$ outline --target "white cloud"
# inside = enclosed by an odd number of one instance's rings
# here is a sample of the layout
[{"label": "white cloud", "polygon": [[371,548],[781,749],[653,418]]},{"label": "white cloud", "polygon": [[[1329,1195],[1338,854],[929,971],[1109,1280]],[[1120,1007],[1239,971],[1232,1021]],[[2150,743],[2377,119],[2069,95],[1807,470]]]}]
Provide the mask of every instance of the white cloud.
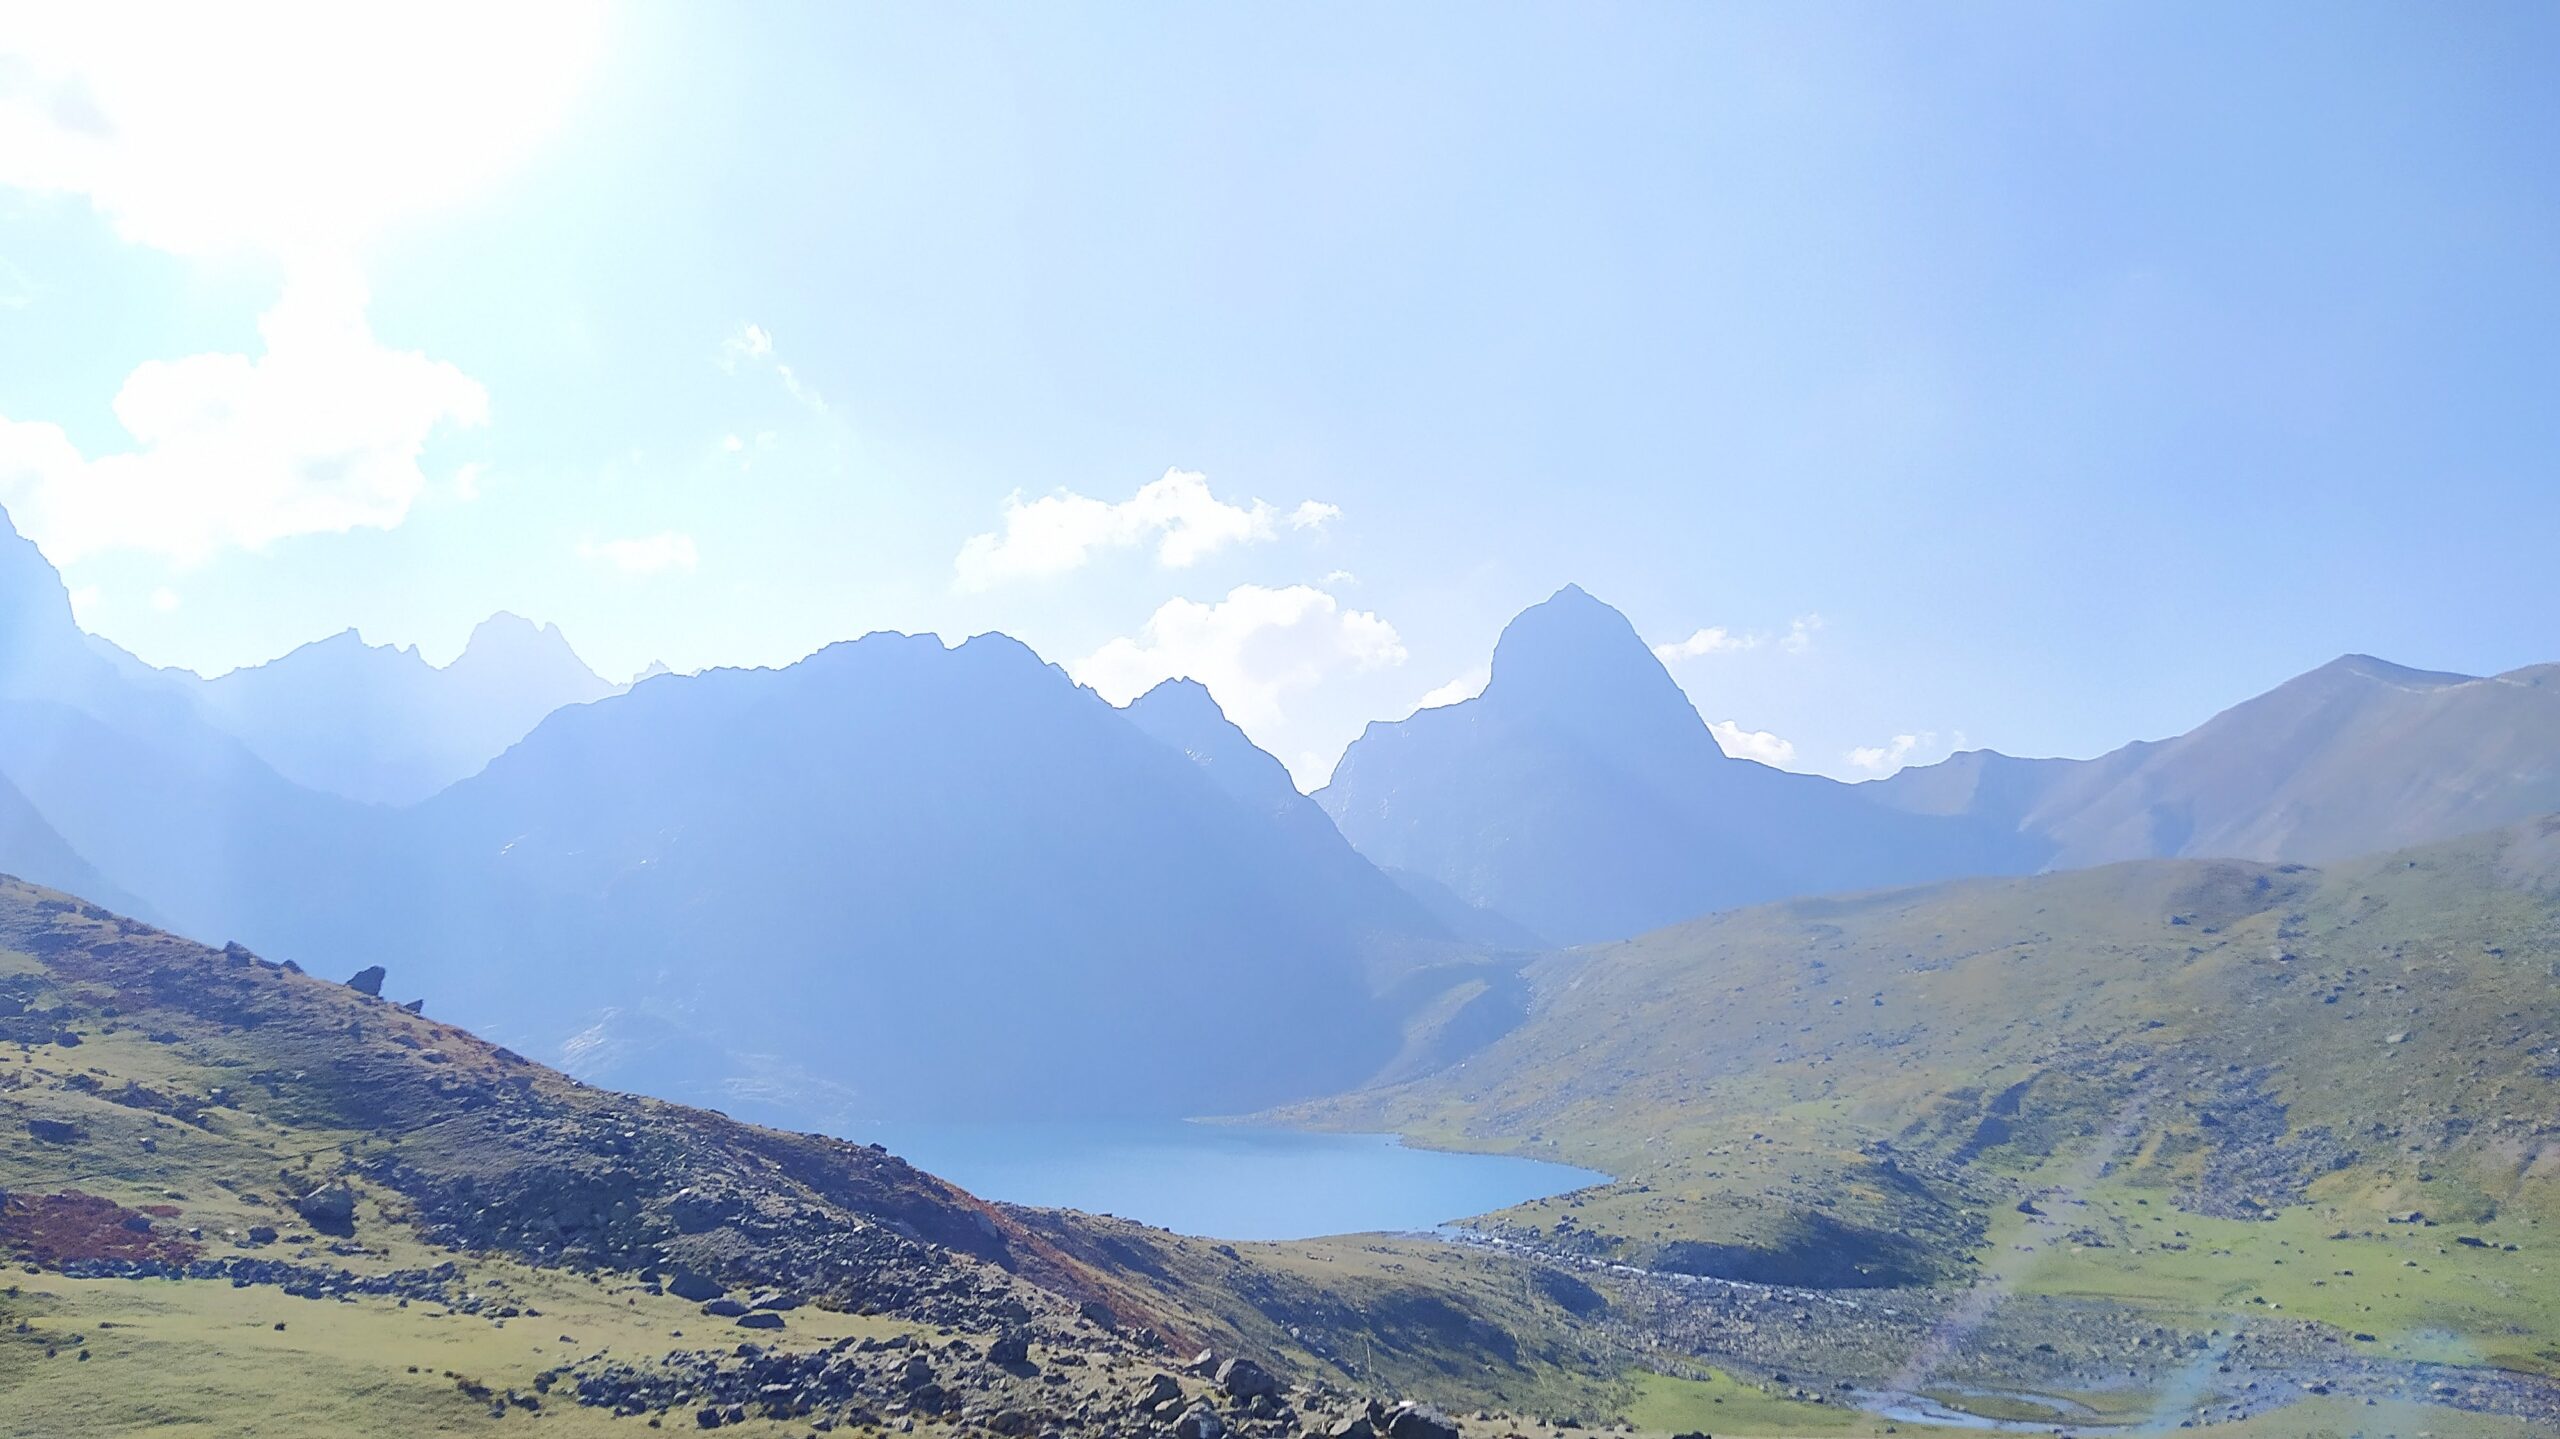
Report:
[{"label": "white cloud", "polygon": [[1934,749],[1939,739],[1934,732],[1896,734],[1883,745],[1858,747],[1848,751],[1846,758],[1851,768],[1878,776],[1892,773],[1906,766],[1915,754]]},{"label": "white cloud", "polygon": [[1652,652],[1665,664],[1714,654],[1752,651],[1769,645],[1791,654],[1802,654],[1811,648],[1813,635],[1825,625],[1819,614],[1806,614],[1793,620],[1785,632],[1774,636],[1766,633],[1737,631],[1721,626],[1702,627],[1684,638],[1655,645]]},{"label": "white cloud", "polygon": [[627,574],[645,575],[694,570],[698,564],[698,549],[691,535],[670,531],[651,536],[580,543],[577,549],[579,558],[607,563]]},{"label": "white cloud", "polygon": [[964,590],[982,590],[1008,580],[1056,575],[1083,567],[1097,551],[1154,544],[1159,564],[1182,569],[1227,546],[1272,539],[1283,523],[1294,529],[1319,528],[1340,514],[1334,505],[1305,501],[1284,516],[1262,499],[1240,504],[1217,500],[1202,473],[1168,469],[1163,476],[1141,487],[1131,499],[1114,504],[1064,490],[1026,502],[1018,491],[1004,502],[1001,530],[970,537],[956,559],[957,584]]},{"label": "white cloud", "polygon": [[1751,760],[1779,768],[1787,767],[1795,757],[1794,743],[1768,731],[1743,730],[1736,721],[1727,720],[1710,724],[1709,728],[1720,748],[1730,757]]},{"label": "white cloud", "polygon": [[1481,694],[1490,681],[1490,666],[1471,670],[1424,694],[1416,704],[1416,711],[1443,707],[1474,698]]},{"label": "white cloud", "polygon": [[826,401],[798,375],[794,368],[777,355],[772,334],[756,323],[742,322],[737,331],[724,340],[714,359],[722,370],[734,373],[742,366],[769,369],[791,397],[821,415],[831,413]]},{"label": "white cloud", "polygon": [[1305,584],[1273,589],[1245,584],[1213,604],[1174,598],[1158,608],[1135,637],[1116,638],[1068,668],[1075,678],[1115,704],[1124,704],[1166,678],[1189,677],[1205,685],[1238,727],[1262,741],[1284,718],[1285,698],[1340,674],[1402,664],[1407,652],[1393,626],[1373,612],[1344,610],[1330,594]]},{"label": "white cloud", "polygon": [[417,459],[432,431],[486,420],[486,392],[453,366],[379,344],[365,320],[366,288],[354,258],[366,242],[401,218],[451,208],[530,151],[567,109],[599,36],[602,7],[583,1],[527,7],[491,0],[422,8],[281,3],[244,6],[11,5],[0,31],[0,187],[82,199],[126,241],[189,257],[249,254],[282,262],[284,291],[259,322],[263,354],[210,353],[142,364],[113,400],[131,449],[87,457],[56,424],[0,417],[0,497],[59,565],[107,548],[156,551],[187,562],[224,547],[257,548],[285,536],[399,525],[424,486]]},{"label": "white cloud", "polygon": [[166,587],[154,589],[150,596],[151,607],[156,611],[163,613],[173,612],[180,607],[181,599],[176,590]]},{"label": "white cloud", "polygon": [[257,549],[286,536],[397,526],[426,485],[419,455],[439,427],[482,425],[489,411],[484,388],[450,364],[381,345],[364,321],[365,290],[351,269],[332,265],[303,269],[259,323],[263,354],[210,353],[142,364],[126,379],[112,407],[134,444],[127,450],[85,457],[57,424],[0,418],[0,501],[58,565],[113,548],[154,551],[188,563],[224,547]]},{"label": "white cloud", "polygon": [[1653,646],[1654,654],[1665,663],[1712,654],[1756,648],[1762,641],[1760,636],[1736,633],[1720,626],[1700,628],[1684,639]]},{"label": "white cloud", "polygon": [[598,42],[603,10],[595,3],[512,4],[505,0],[454,0],[431,8],[289,2],[239,6],[10,5],[0,33],[0,185],[84,197],[128,241],[188,256],[237,251],[284,256],[341,255],[391,221],[452,206],[528,153],[565,113]]}]

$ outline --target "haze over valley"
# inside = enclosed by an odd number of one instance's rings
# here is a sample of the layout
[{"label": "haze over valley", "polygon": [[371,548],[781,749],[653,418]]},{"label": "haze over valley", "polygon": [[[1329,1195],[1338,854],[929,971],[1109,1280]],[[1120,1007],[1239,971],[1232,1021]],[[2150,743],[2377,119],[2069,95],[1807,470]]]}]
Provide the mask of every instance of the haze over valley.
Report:
[{"label": "haze over valley", "polygon": [[934,1439],[1533,1439],[1972,1435],[2521,1439],[2560,1433],[2560,632],[2550,600],[2560,343],[2559,17],[2540,7],[1076,7],[161,6],[0,7],[0,1248],[0,1435],[914,1435]]}]

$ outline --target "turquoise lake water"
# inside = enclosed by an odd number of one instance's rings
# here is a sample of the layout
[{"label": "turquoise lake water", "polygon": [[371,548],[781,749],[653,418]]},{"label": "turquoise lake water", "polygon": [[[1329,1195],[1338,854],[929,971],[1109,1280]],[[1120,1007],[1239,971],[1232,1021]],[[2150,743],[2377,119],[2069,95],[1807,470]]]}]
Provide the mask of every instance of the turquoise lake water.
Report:
[{"label": "turquoise lake water", "polygon": [[1408,1148],[1389,1135],[1335,1134],[1171,1121],[1099,1125],[898,1125],[851,1136],[884,1145],[912,1163],[987,1198],[1111,1214],[1187,1234],[1231,1240],[1289,1239],[1371,1231],[1420,1231],[1505,1206],[1606,1181],[1607,1176],[1575,1167],[1514,1157],[1451,1153]]}]

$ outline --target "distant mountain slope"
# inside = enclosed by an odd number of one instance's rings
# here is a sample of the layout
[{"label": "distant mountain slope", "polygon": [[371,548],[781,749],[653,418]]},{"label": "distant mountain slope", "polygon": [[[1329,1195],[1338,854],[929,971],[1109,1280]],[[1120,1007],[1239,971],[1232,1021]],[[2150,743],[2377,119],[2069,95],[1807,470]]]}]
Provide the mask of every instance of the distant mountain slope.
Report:
[{"label": "distant mountain slope", "polygon": [[2185,736],[2131,745],[2091,761],[2023,760],[1977,751],[1858,788],[1871,799],[1909,811],[1985,819],[2050,846],[2052,867],[2073,867],[2136,857],[2205,856],[2317,862],[2484,830],[2560,808],[2560,665],[2536,666],[2489,678],[2408,669],[2365,656],[2347,656],[2223,712]]},{"label": "distant mountain slope", "polygon": [[2008,831],[1969,818],[1899,814],[1868,803],[1848,786],[1724,756],[1692,705],[1621,615],[1574,586],[1516,617],[1497,643],[1490,682],[1479,698],[1372,725],[1347,751],[1318,801],[1370,861],[1496,913],[1549,940],[1568,944],[1623,937],[1711,910],[1799,893],[1859,888],[2033,865],[2034,847]]},{"label": "distant mountain slope", "polygon": [[[242,933],[274,888],[308,882],[320,858],[344,853],[363,828],[362,807],[293,786],[207,719],[200,704],[182,687],[146,680],[138,661],[99,646],[76,627],[62,582],[42,555],[0,517],[0,773],[106,884],[85,896],[113,904],[135,894],[154,916],[203,936]],[[67,880],[95,883],[68,871]]]},{"label": "distant mountain slope", "polygon": [[[1205,768],[1024,649],[999,636],[947,651],[937,640],[883,634],[775,670],[657,676],[629,693],[559,710],[479,775],[399,810],[293,784],[216,722],[207,692],[81,635],[57,575],[14,533],[0,543],[0,774],[26,798],[20,851],[48,877],[137,895],[172,924],[207,939],[242,939],[319,968],[379,953],[413,976],[440,1012],[468,1019],[583,1074],[809,1123],[939,1113],[1199,1113],[1256,1106],[1340,1087],[1500,1027],[1499,974],[1361,858],[1208,704],[1183,717],[1227,762]],[[276,697],[385,693],[379,674],[496,673],[512,639],[544,669],[566,656],[555,635],[491,626],[474,642],[472,662],[425,672],[412,656],[335,641],[301,653],[259,680],[285,713],[304,706]],[[272,742],[325,744],[347,710],[315,699]],[[98,877],[66,866],[41,840],[55,833]]]},{"label": "distant mountain slope", "polygon": [[15,786],[0,777],[0,872],[40,885],[94,898],[100,903],[133,903],[64,840]]},{"label": "distant mountain slope", "polygon": [[[2113,1153],[2109,1177],[2148,1204],[2237,1219],[2324,1205],[2302,1228],[2362,1230],[2413,1210],[2444,1223],[2481,1224],[2503,1214],[2520,1233],[2560,1217],[2560,817],[2321,869],[2219,860],[2144,861],[2034,877],[1985,879],[1741,909],[1532,965],[1528,1019],[1457,1068],[1316,1108],[1327,1122],[1562,1158],[1619,1174],[1620,1184],[1514,1216],[1594,1253],[1745,1278],[1843,1281],[1854,1264],[1878,1278],[1949,1271],[1984,1244],[1981,1216],[2047,1184],[2095,1182],[2060,1157]],[[2368,1327],[2352,1305],[2375,1294],[2322,1296]],[[2532,1321],[2560,1331],[2560,1309]]]},{"label": "distant mountain slope", "polygon": [[277,660],[233,671],[199,685],[206,713],[285,777],[310,788],[362,800],[401,805],[419,800],[480,769],[554,710],[616,692],[579,659],[557,628],[502,613],[478,625],[460,656],[442,668],[429,665],[415,649],[365,645],[353,630],[300,647]]},{"label": "distant mountain slope", "polygon": [[951,650],[932,637],[874,634],[781,669],[659,677],[611,701],[559,711],[482,773],[395,817],[383,849],[322,870],[250,936],[273,951],[312,959],[382,952],[425,987],[437,1007],[594,1077],[809,1123],[881,1115],[1229,1111],[1358,1082],[1400,1051],[1409,996],[1380,994],[1415,972],[1465,956],[1435,923],[1328,833],[1237,800],[1208,772],[1009,639],[988,635]]}]

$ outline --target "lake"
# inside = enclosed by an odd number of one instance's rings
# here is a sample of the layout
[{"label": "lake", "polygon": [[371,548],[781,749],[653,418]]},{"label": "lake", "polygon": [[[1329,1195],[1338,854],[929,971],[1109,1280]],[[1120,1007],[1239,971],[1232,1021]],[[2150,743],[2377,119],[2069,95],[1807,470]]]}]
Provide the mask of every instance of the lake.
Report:
[{"label": "lake", "polygon": [[1608,1176],[1570,1166],[1515,1157],[1453,1153],[1405,1147],[1392,1135],[1322,1133],[1164,1120],[1108,1124],[886,1126],[857,1135],[985,1198],[1111,1214],[1191,1235],[1230,1240],[1278,1240],[1372,1231],[1418,1231],[1521,1202],[1603,1182]]}]

